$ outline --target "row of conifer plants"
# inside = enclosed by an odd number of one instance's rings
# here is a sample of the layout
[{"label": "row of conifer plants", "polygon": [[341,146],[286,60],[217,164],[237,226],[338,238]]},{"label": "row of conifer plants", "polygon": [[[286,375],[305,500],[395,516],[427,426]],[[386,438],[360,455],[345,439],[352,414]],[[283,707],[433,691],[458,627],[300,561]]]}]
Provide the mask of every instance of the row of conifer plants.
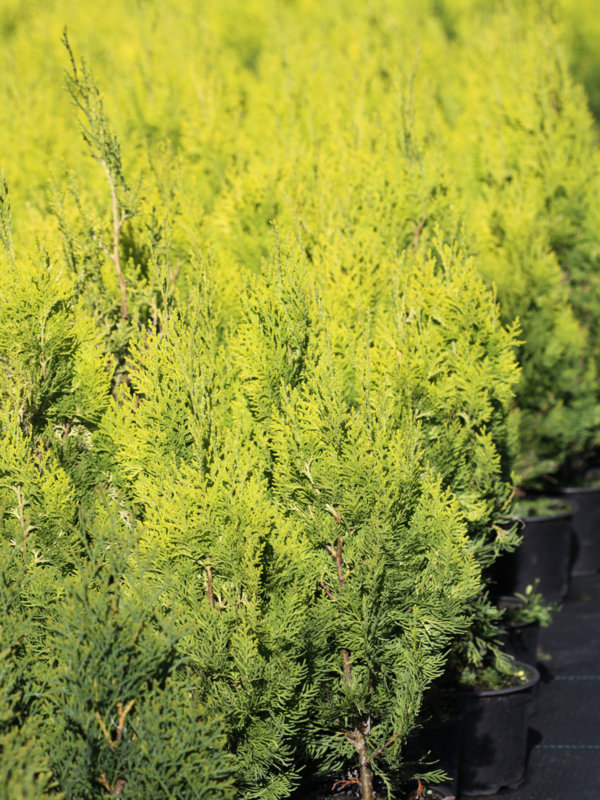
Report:
[{"label": "row of conifer plants", "polygon": [[519,543],[507,520],[516,487],[546,484],[584,459],[598,437],[598,154],[583,90],[570,79],[561,28],[539,3],[431,2],[205,2],[129,2],[45,4],[10,1],[0,10],[4,66],[0,73],[0,151],[5,173],[0,192],[0,629],[0,783],[7,798],[286,798],[310,775],[331,775],[358,782],[363,798],[372,798],[374,785],[391,795],[411,775],[440,777],[432,766],[407,764],[403,754],[429,686],[444,673],[468,685],[484,667],[511,670],[493,643],[499,614],[488,599],[484,575],[499,554]]}]

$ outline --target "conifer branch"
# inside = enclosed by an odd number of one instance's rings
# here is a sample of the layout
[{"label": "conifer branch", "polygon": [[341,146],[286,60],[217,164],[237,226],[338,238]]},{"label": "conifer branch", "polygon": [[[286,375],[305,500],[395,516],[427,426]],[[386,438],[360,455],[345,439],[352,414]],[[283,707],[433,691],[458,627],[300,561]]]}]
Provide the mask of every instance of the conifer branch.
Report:
[{"label": "conifer branch", "polygon": [[176,283],[180,273],[182,267],[182,263],[181,259],[178,259],[176,268],[174,271],[170,271],[169,277],[169,281],[172,289]]},{"label": "conifer branch", "polygon": [[[343,553],[342,548],[343,546],[341,534],[337,540],[337,545],[335,549],[330,545],[325,545],[325,547],[331,555],[335,562],[339,585],[342,591],[346,582],[343,573]],[[341,650],[343,664],[344,676],[349,686],[352,679],[352,673],[349,653],[347,649]],[[329,598],[334,599],[333,595],[321,580],[319,583]],[[331,509],[336,514],[335,509]]]},{"label": "conifer branch", "polygon": [[[335,549],[330,545],[324,545],[334,560],[338,577],[340,588],[343,589],[345,582],[343,571],[342,539],[341,534],[337,540],[337,545]],[[335,509],[331,510],[336,514]]]},{"label": "conifer branch", "polygon": [[325,509],[327,511],[333,516],[335,520],[338,525],[341,524],[341,515],[332,505],[328,504],[326,504]]},{"label": "conifer branch", "polygon": [[98,780],[100,784],[111,796],[115,796],[119,795],[124,787],[125,783],[124,778],[120,777],[117,780],[114,787],[111,787],[103,771],[104,770],[100,770],[100,776]]},{"label": "conifer branch", "polygon": [[[346,732],[345,736],[350,744],[356,749],[359,759],[359,778],[362,800],[374,800],[373,779],[373,774],[370,764],[373,757],[369,758],[365,735],[370,729],[370,720],[365,723],[357,723],[356,727],[352,733]],[[324,545],[334,560],[336,567],[340,589],[344,589],[345,581],[343,570],[343,545],[342,536],[338,535],[335,549],[330,545]],[[349,651],[345,648],[341,648],[344,677],[349,687],[352,681],[352,669]],[[341,515],[330,505],[325,508],[331,513],[340,525]],[[321,581],[321,586],[330,597],[330,593]]]},{"label": "conifer branch", "polygon": [[214,610],[215,608],[215,604],[213,586],[213,582],[212,569],[210,565],[206,565],[207,581],[207,594],[209,603]]},{"label": "conifer branch", "polygon": [[18,520],[22,535],[22,541],[20,549],[22,554],[24,555],[27,549],[27,540],[32,531],[35,529],[35,526],[29,524],[25,514],[25,509],[27,502],[23,499],[20,486],[12,487],[17,499],[17,507],[11,510],[12,515]]},{"label": "conifer branch", "polygon": [[95,718],[99,725],[100,729],[108,743],[110,748],[113,749],[114,747],[114,743],[106,726],[99,712],[97,710],[95,713]]},{"label": "conifer branch", "polygon": [[128,319],[129,315],[127,295],[127,285],[122,272],[120,258],[119,246],[122,229],[124,224],[128,217],[126,211],[120,207],[113,178],[106,162],[102,159],[100,162],[106,176],[109,187],[111,198],[112,221],[113,231],[113,246],[110,255],[114,265],[118,280],[121,297],[121,314],[124,319]]},{"label": "conifer branch", "polygon": [[374,800],[373,779],[373,773],[370,764],[370,760],[368,756],[366,739],[362,731],[356,727],[352,737],[352,743],[358,752],[359,760],[359,771],[362,800]]},{"label": "conifer branch", "polygon": [[75,106],[81,114],[80,125],[83,138],[87,145],[91,155],[102,168],[108,184],[111,200],[112,234],[112,245],[111,249],[99,242],[100,249],[112,260],[117,277],[121,299],[121,314],[124,319],[129,319],[129,313],[127,293],[127,283],[124,277],[120,257],[120,241],[124,223],[135,215],[136,211],[135,193],[130,190],[123,173],[120,146],[117,136],[111,128],[105,114],[100,93],[85,62],[81,60],[81,71],[79,71],[65,28],[62,39],[69,57],[72,73],[66,75],[66,87]]},{"label": "conifer branch", "polygon": [[415,253],[418,249],[420,236],[425,225],[427,221],[427,217],[423,216],[419,222],[415,226],[413,234],[413,246]]},{"label": "conifer branch", "polygon": [[306,476],[311,484],[312,485],[314,486],[314,481],[310,469],[311,459],[304,464],[303,471],[303,472]]},{"label": "conifer branch", "polygon": [[350,684],[352,679],[352,672],[349,653],[347,649],[342,649],[342,656],[344,673],[347,683]]},{"label": "conifer branch", "polygon": [[360,785],[360,780],[354,776],[346,779],[341,779],[334,782],[331,791],[336,792],[345,790],[354,785]]},{"label": "conifer branch", "polygon": [[395,734],[383,745],[370,756],[369,761],[372,762],[388,748],[398,739],[402,732],[400,729],[396,734]]},{"label": "conifer branch", "polygon": [[12,217],[8,187],[5,177],[2,175],[0,178],[0,240],[11,261],[14,261],[14,249],[12,231]]},{"label": "conifer branch", "polygon": [[124,708],[121,700],[117,704],[117,708],[119,715],[118,723],[117,728],[117,736],[116,741],[117,743],[121,741],[122,735],[124,729],[126,718],[133,706],[135,702],[135,698],[133,698]]},{"label": "conifer branch", "polygon": [[98,723],[101,730],[111,750],[121,741],[127,716],[131,710],[135,702],[135,698],[125,705],[120,701],[117,704],[118,718],[116,729],[116,738],[113,739],[107,727],[98,711],[95,712],[95,718]]}]

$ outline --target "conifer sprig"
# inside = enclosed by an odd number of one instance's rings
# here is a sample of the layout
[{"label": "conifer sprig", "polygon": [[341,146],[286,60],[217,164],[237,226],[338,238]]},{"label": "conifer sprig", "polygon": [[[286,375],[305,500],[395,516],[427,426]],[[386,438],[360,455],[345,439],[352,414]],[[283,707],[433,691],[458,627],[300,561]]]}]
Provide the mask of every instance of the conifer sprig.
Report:
[{"label": "conifer sprig", "polygon": [[79,121],[81,133],[92,157],[102,168],[109,187],[111,202],[112,238],[110,245],[98,240],[99,247],[112,260],[117,276],[121,297],[121,314],[124,319],[129,319],[129,308],[127,294],[127,283],[123,274],[120,252],[120,241],[125,223],[136,215],[139,205],[139,186],[133,191],[126,181],[123,170],[120,144],[117,136],[110,124],[106,115],[101,95],[86,61],[82,58],[78,67],[65,28],[63,32],[62,41],[68,53],[72,71],[65,73],[66,88],[69,93],[76,108],[80,112]]}]

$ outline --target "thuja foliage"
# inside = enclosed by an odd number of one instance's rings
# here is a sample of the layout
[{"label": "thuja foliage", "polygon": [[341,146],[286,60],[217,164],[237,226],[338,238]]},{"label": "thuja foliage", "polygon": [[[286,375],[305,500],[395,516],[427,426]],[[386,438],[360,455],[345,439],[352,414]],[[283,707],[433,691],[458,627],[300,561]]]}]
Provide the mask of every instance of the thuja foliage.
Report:
[{"label": "thuja foliage", "polygon": [[137,349],[130,377],[136,396],[124,397],[107,418],[100,434],[103,449],[112,454],[111,481],[130,497],[141,520],[142,542],[159,547],[155,557],[156,568],[175,577],[168,601],[171,614],[185,628],[179,649],[188,657],[196,674],[198,695],[211,713],[225,714],[229,746],[235,751],[238,788],[244,797],[286,797],[297,782],[299,765],[293,753],[301,722],[307,719],[311,706],[304,652],[306,647],[306,612],[316,589],[305,564],[303,538],[267,495],[263,449],[227,382],[227,372],[214,342],[215,323],[206,293],[192,314],[172,319],[162,332]]},{"label": "thuja foliage", "polygon": [[427,457],[456,497],[468,526],[478,560],[484,566],[492,562],[502,549],[516,544],[500,526],[510,507],[513,484],[511,472],[516,446],[516,427],[510,413],[514,388],[519,376],[514,347],[518,341],[518,328],[506,329],[500,324],[498,306],[479,278],[473,260],[467,259],[458,247],[439,244],[425,256],[405,255],[393,274],[393,301],[389,311],[375,326],[375,340],[370,353],[371,374],[378,391],[392,392],[395,399],[395,416],[398,421],[406,414],[406,407],[413,409],[427,443]]},{"label": "thuja foliage", "polygon": [[585,88],[589,106],[596,120],[600,119],[600,64],[598,60],[597,44],[600,39],[600,28],[594,4],[588,0],[577,2],[573,0],[559,0],[556,5],[555,17],[562,21],[564,35],[568,43],[568,54],[569,62],[573,75]]},{"label": "thuja foliage", "polygon": [[[502,552],[515,548],[519,538],[507,519],[513,500],[514,475],[510,472],[517,449],[517,430],[511,410],[514,388],[519,376],[514,354],[516,331],[503,329],[498,317],[498,307],[477,276],[474,263],[457,248],[440,245],[425,258],[406,254],[394,275],[394,301],[388,314],[380,320],[370,351],[369,366],[377,391],[393,395],[395,425],[411,409],[419,422],[425,441],[428,461],[437,468],[445,485],[453,490],[470,535],[472,551],[483,568],[489,567]],[[486,660],[495,659],[490,650],[498,615],[484,593],[466,604],[474,621],[466,635],[453,638],[453,670],[478,670]]]},{"label": "thuja foliage", "polygon": [[124,368],[130,337],[138,326],[157,326],[159,311],[168,309],[178,272],[166,262],[171,256],[171,236],[167,219],[159,217],[154,206],[145,193],[142,174],[129,179],[124,168],[120,141],[105,110],[102,97],[90,68],[84,59],[77,63],[65,29],[62,39],[69,61],[69,68],[65,73],[65,88],[71,98],[77,117],[82,138],[92,159],[97,165],[105,181],[106,200],[104,213],[100,215],[88,202],[75,175],[54,186],[52,206],[62,241],[63,259],[72,280],[74,293],[102,329],[113,359],[112,383],[114,387],[128,378]]},{"label": "thuja foliage", "polygon": [[[160,796],[233,798],[232,772],[218,718],[207,715],[197,698],[194,676],[186,670],[175,653],[176,635],[162,611],[158,597],[145,578],[139,558],[133,571],[129,566],[133,540],[110,506],[85,531],[80,562],[72,573],[65,577],[25,541],[2,541],[2,665],[0,676],[3,699],[2,733],[0,765],[6,797],[89,798],[111,795],[135,798]],[[108,536],[120,524],[119,536]]]},{"label": "thuja foliage", "polygon": [[516,480],[533,486],[583,456],[597,437],[597,152],[583,96],[569,77],[557,27],[537,3],[491,5],[474,0],[407,3],[207,1],[199,15],[193,3],[73,3],[60,6],[6,3],[1,10],[0,143],[6,174],[0,185],[0,500],[2,603],[0,775],[12,796],[285,798],[312,773],[358,783],[365,799],[379,786],[391,794],[407,772],[402,753],[429,684],[441,675],[450,652],[453,669],[467,675],[487,665],[496,615],[487,600],[481,572],[517,540],[505,524]]},{"label": "thuja foliage", "polygon": [[[593,244],[590,248],[587,228],[593,216],[590,192],[595,180],[597,158],[583,96],[571,82],[549,23],[530,13],[521,21],[513,14],[498,18],[494,34],[485,46],[490,59],[490,68],[479,73],[481,101],[463,110],[474,130],[482,130],[483,119],[499,127],[497,136],[474,136],[469,146],[478,179],[470,184],[482,188],[476,193],[471,191],[473,212],[485,223],[485,234],[492,245],[482,263],[483,272],[496,284],[505,317],[519,316],[524,342],[519,356],[524,370],[517,397],[521,416],[521,468],[524,483],[531,483],[536,477],[555,473],[560,466],[584,453],[594,439],[597,422],[597,387],[595,313],[590,310],[597,296]],[[518,64],[510,54],[515,27],[539,20],[539,24],[530,24],[519,46]],[[490,101],[492,86],[503,96],[517,85],[520,101]],[[542,73],[534,54],[544,45],[554,54]],[[497,71],[499,52],[513,65]]]},{"label": "thuja foliage", "polygon": [[[6,537],[8,520],[3,515],[0,545],[0,634],[2,646],[0,653],[0,774],[3,796],[7,798],[64,798],[51,772],[48,743],[43,736],[43,718],[37,712],[41,682],[44,678],[45,634],[45,626],[48,610],[62,594],[60,572],[34,549],[29,538],[32,528],[28,525],[19,533],[13,528],[8,531],[15,537],[9,542]],[[19,515],[18,506],[10,510]]]},{"label": "thuja foliage", "polygon": [[[251,290],[237,346],[242,387],[253,417],[266,434],[268,475],[276,497],[307,531],[322,593],[315,631],[320,633],[310,656],[318,681],[321,712],[311,728],[306,750],[323,771],[355,765],[365,793],[371,770],[391,781],[402,744],[418,713],[424,688],[442,671],[441,647],[467,629],[451,609],[473,610],[476,602],[467,572],[460,577],[456,559],[465,559],[464,547],[486,565],[501,548],[515,545],[509,533],[496,531],[491,521],[507,511],[510,477],[501,470],[509,465],[510,432],[507,419],[516,373],[511,335],[499,326],[496,306],[476,276],[455,267],[461,255],[442,249],[439,264],[432,256],[428,263],[407,254],[396,271],[396,311],[378,320],[361,340],[351,343],[352,329],[337,317],[330,320],[316,290],[292,255],[281,255]],[[464,369],[482,373],[482,387],[476,392],[477,414],[460,392]],[[442,564],[430,556],[443,550],[458,583],[437,571]],[[466,463],[450,457],[457,438]],[[386,688],[397,682],[403,686],[402,695],[390,696]],[[462,528],[471,530],[471,543],[455,538]],[[490,398],[489,386],[497,371],[503,377],[494,384],[497,395]],[[428,545],[430,523],[440,539]],[[481,662],[481,655],[472,642],[468,652]],[[457,300],[469,293],[464,315]],[[337,685],[326,678],[329,670],[338,674]],[[456,499],[444,491],[443,483],[456,490]],[[430,575],[424,585],[417,576]]]},{"label": "thuja foliage", "polygon": [[52,672],[46,679],[44,702],[49,713],[46,736],[61,744],[53,749],[51,758],[54,774],[67,795],[84,798],[97,796],[99,785],[109,794],[138,798],[160,795],[190,797],[232,797],[231,770],[217,719],[206,718],[205,710],[199,705],[193,677],[178,668],[175,650],[176,634],[160,610],[159,597],[153,596],[139,559],[134,571],[126,566],[132,555],[126,548],[130,539],[124,530],[110,540],[105,534],[111,525],[110,514],[99,526],[86,560],[74,579],[66,580],[67,593],[49,627],[48,648],[52,654]]},{"label": "thuja foliage", "polygon": [[[199,673],[200,696],[209,709],[224,709],[229,740],[236,752],[238,785],[246,796],[283,797],[295,786],[302,766],[325,773],[348,768],[360,771],[364,796],[372,792],[373,771],[390,781],[399,776],[399,753],[418,712],[423,691],[442,670],[444,646],[469,623],[464,604],[478,594],[478,571],[458,505],[427,461],[421,426],[409,404],[397,423],[384,394],[352,399],[344,384],[360,385],[350,360],[335,357],[327,343],[326,329],[295,264],[274,262],[271,282],[260,281],[247,299],[245,321],[234,335],[235,369],[227,369],[214,342],[215,319],[203,312],[175,320],[137,349],[130,374],[134,396],[124,396],[106,417],[97,439],[112,456],[111,482],[132,499],[142,523],[142,541],[159,544],[159,567],[178,577],[171,611],[195,629],[184,636],[181,646]],[[213,340],[212,369],[196,357]]]},{"label": "thuja foliage", "polygon": [[408,421],[396,430],[390,425],[390,408],[352,410],[343,397],[343,378],[324,353],[302,386],[292,392],[274,422],[273,443],[275,453],[274,492],[305,529],[322,597],[313,612],[310,663],[317,692],[316,712],[305,735],[307,752],[319,771],[353,768],[358,772],[363,797],[370,797],[372,772],[389,781],[398,767],[402,743],[414,722],[424,690],[441,669],[444,646],[465,627],[464,603],[470,599],[476,584],[476,565],[467,558],[462,521],[455,505],[424,466],[416,426]]}]

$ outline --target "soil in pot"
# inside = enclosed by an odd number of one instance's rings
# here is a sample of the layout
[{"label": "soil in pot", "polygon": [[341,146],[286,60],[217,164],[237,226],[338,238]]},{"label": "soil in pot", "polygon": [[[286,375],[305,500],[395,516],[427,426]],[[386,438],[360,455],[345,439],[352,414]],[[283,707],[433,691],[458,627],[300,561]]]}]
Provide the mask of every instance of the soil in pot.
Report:
[{"label": "soil in pot", "polygon": [[515,516],[522,520],[523,526],[520,532],[524,539],[516,551],[503,555],[494,565],[491,577],[496,585],[496,592],[500,595],[512,595],[525,592],[527,587],[539,580],[538,590],[549,602],[561,602],[567,594],[569,582],[569,567],[571,544],[571,525],[574,509],[571,503],[566,503],[555,498],[536,498],[531,500],[521,501],[515,510]]},{"label": "soil in pot", "polygon": [[[395,794],[393,800],[456,800],[455,795],[450,794],[444,789],[437,785],[431,785],[425,786],[415,781],[413,786],[407,786]],[[334,790],[328,791],[325,787],[308,792],[301,789],[292,796],[292,800],[360,800],[360,793],[358,786],[350,784],[339,791]],[[383,790],[375,795],[378,800],[387,800],[387,793]],[[338,781],[334,780],[327,781],[332,787],[338,785]]]},{"label": "soil in pot", "polygon": [[463,725],[459,781],[460,797],[497,794],[503,787],[517,787],[525,777],[527,752],[528,720],[535,691],[540,679],[537,669],[528,665],[520,664],[525,680],[515,686],[498,689],[484,689],[461,692],[460,696],[465,702],[467,711]]}]

